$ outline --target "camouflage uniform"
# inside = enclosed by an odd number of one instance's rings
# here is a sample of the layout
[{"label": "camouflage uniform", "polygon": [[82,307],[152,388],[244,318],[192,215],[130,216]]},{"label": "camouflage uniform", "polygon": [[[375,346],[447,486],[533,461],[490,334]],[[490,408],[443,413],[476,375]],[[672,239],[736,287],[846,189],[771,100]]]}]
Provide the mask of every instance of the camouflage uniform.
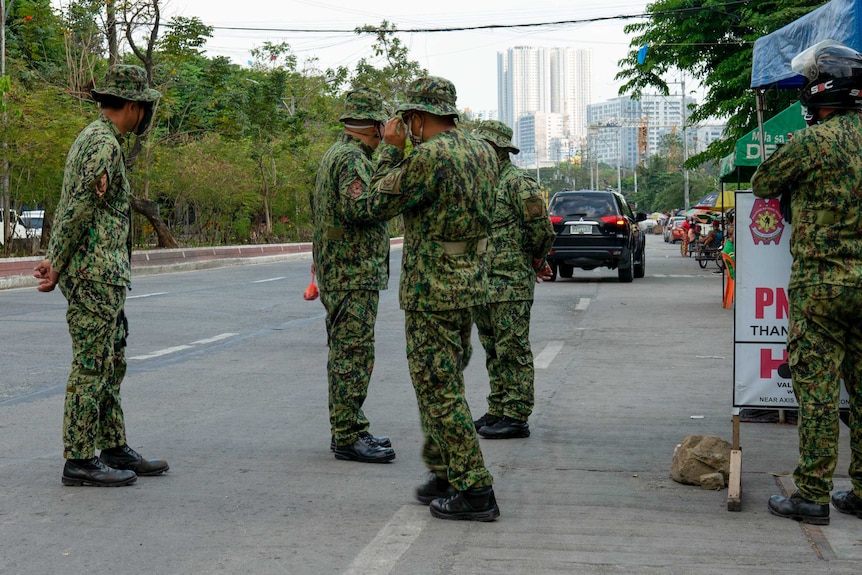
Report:
[{"label": "camouflage uniform", "polygon": [[[72,366],[66,389],[63,432],[64,454],[65,459],[88,459],[94,456],[96,448],[106,449],[126,444],[124,420],[120,397],[120,387],[126,371],[125,350],[127,327],[123,311],[126,291],[130,284],[131,228],[130,186],[126,175],[121,133],[107,117],[102,115],[79,134],[67,155],[62,193],[55,216],[47,257],[59,277],[59,286],[68,303],[67,318],[73,349]],[[146,88],[146,74],[137,66],[116,66],[108,77],[108,82],[97,95],[110,95],[125,99],[152,102],[160,96],[157,91]]]},{"label": "camouflage uniform", "polygon": [[[386,220],[403,213],[405,231],[399,298],[405,317],[408,365],[416,394],[425,441],[422,458],[430,469],[441,475],[446,471],[451,485],[459,491],[492,485],[493,479],[485,465],[464,393],[463,370],[469,358],[472,308],[485,304],[487,295],[487,276],[481,261],[487,246],[499,167],[492,147],[458,127],[441,132],[415,148],[407,157],[397,147],[382,144],[372,184],[370,211],[377,219]],[[455,88],[446,80],[434,76],[414,81],[408,94],[409,102],[398,111],[420,110],[439,116],[457,116]]]},{"label": "camouflage uniform", "polygon": [[512,164],[509,155],[520,151],[511,144],[512,129],[500,122],[487,120],[474,131],[474,135],[495,144],[501,168],[489,245],[488,268],[488,305],[477,308],[476,322],[480,340],[485,350],[491,391],[488,397],[488,413],[498,417],[506,416],[525,422],[532,412],[534,401],[534,377],[533,356],[529,340],[530,314],[536,280],[536,270],[533,266],[533,260],[543,261],[556,237],[538,183],[524,171]]},{"label": "camouflage uniform", "polygon": [[[367,189],[373,170],[371,159],[374,150],[355,137],[344,132],[324,155],[319,165],[311,200],[314,229],[313,254],[322,303],[325,307],[329,352],[327,368],[329,392],[329,411],[332,434],[338,445],[349,445],[356,442],[360,434],[368,431],[369,423],[361,409],[365,400],[374,363],[374,330],[378,308],[379,290],[388,288],[389,231],[387,223],[370,219],[367,208],[368,196]],[[361,119],[386,120],[381,113],[382,102],[376,93],[366,89],[350,92],[342,121]]]},{"label": "camouflage uniform", "polygon": [[760,197],[778,197],[786,190],[791,192],[792,233],[790,247],[793,258],[789,288],[790,327],[788,337],[788,350],[794,390],[799,406],[799,463],[793,474],[800,496],[817,504],[828,504],[836,462],[839,430],[839,377],[842,372],[850,399],[850,431],[851,460],[849,472],[855,492],[862,493],[862,368],[862,238],[858,232],[862,227],[862,113],[855,111],[837,111],[822,122],[799,132],[760,166],[752,180],[753,193]]}]

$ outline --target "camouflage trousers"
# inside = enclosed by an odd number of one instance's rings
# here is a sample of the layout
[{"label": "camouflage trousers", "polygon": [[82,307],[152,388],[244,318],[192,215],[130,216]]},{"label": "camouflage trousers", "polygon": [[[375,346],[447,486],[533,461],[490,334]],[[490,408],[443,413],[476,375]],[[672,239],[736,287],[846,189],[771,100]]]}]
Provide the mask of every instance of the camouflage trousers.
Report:
[{"label": "camouflage trousers", "polygon": [[469,361],[471,350],[472,311],[468,309],[435,312],[405,311],[405,323],[408,366],[416,395],[424,438],[423,459],[429,469],[448,480],[459,491],[491,485],[494,479],[486,468],[469,407],[466,400],[463,370]]},{"label": "camouflage trousers", "polygon": [[371,290],[321,291],[321,300],[326,310],[326,323],[329,351],[327,367],[330,423],[332,432],[338,445],[349,445],[356,442],[360,434],[368,430],[370,424],[361,409],[366,398],[375,358],[374,332],[379,300],[379,292]]},{"label": "camouflage trousers", "polygon": [[120,388],[126,371],[125,352],[127,330],[123,311],[126,292],[125,287],[61,276],[60,288],[68,303],[66,318],[72,343],[72,366],[66,389],[63,426],[64,457],[68,459],[85,459],[94,457],[95,450],[126,444],[124,417],[120,397]]},{"label": "camouflage trousers", "polygon": [[862,494],[862,359],[862,289],[827,285],[817,285],[789,289],[790,327],[788,337],[788,353],[794,391],[798,404],[799,461],[793,477],[800,495],[819,504],[828,504],[833,484],[832,478],[837,463],[839,427],[840,378],[843,374],[850,401],[850,439],[851,455],[849,473],[855,491]]},{"label": "camouflage trousers", "polygon": [[475,308],[474,320],[478,329],[479,338],[486,353],[486,365],[489,377],[490,391],[488,398],[488,413],[499,417],[506,416],[523,421],[529,420],[534,404],[534,371],[533,356],[529,338],[531,301],[498,302]]}]

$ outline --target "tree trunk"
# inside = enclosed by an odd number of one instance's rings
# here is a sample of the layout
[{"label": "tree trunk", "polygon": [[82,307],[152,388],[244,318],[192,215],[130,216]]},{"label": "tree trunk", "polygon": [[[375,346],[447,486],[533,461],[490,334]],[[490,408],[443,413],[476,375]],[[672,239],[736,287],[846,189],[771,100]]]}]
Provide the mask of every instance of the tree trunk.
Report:
[{"label": "tree trunk", "polygon": [[106,0],[106,34],[108,42],[109,54],[109,65],[112,66],[119,62],[117,28],[115,0]]},{"label": "tree trunk", "polygon": [[157,237],[159,248],[175,248],[179,247],[168,228],[164,223],[158,214],[155,202],[131,196],[131,203],[134,210],[146,217],[153,227]]}]

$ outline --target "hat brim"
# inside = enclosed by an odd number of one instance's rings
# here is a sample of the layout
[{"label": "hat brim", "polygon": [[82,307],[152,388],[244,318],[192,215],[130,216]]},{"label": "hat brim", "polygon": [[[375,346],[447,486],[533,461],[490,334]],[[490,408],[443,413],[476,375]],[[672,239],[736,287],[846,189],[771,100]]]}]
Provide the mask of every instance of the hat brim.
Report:
[{"label": "hat brim", "polygon": [[90,92],[93,99],[98,102],[101,97],[110,96],[128,101],[149,102],[154,102],[161,98],[161,93],[156,90],[151,88],[148,88],[133,95],[122,95],[109,91],[100,91],[93,88]]},{"label": "hat brim", "polygon": [[514,154],[518,154],[520,151],[517,147],[513,146],[510,140],[506,139],[501,136],[489,134],[478,130],[475,135],[480,138],[491,143],[498,148],[506,150]]},{"label": "hat brim", "polygon": [[405,112],[414,111],[420,111],[443,117],[452,116],[459,118],[459,113],[455,107],[451,105],[440,105],[438,106],[429,104],[411,103],[408,102],[399,106],[397,109],[397,114],[400,115]]},{"label": "hat brim", "polygon": [[376,122],[385,123],[389,118],[385,115],[381,113],[377,114],[366,113],[362,114],[345,114],[339,117],[339,122],[344,122],[350,120],[371,120]]}]

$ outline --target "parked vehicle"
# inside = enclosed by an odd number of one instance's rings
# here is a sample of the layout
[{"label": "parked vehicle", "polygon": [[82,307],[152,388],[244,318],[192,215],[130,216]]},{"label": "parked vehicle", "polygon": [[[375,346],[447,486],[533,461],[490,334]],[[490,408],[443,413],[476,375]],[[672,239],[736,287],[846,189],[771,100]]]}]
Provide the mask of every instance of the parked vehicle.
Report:
[{"label": "parked vehicle", "polygon": [[[23,225],[20,218],[15,210],[10,210],[11,216],[10,223],[11,239],[23,239],[27,238],[26,229]],[[3,230],[4,230],[4,220],[5,214],[4,210],[0,209],[0,245],[3,245],[5,241]]]},{"label": "parked vehicle", "polygon": [[685,216],[673,216],[669,221],[667,226],[665,227],[663,235],[665,242],[674,243],[683,241],[684,234],[683,231],[682,224],[685,220]]},{"label": "parked vehicle", "polygon": [[556,237],[547,259],[552,269],[552,281],[558,275],[563,278],[572,278],[574,268],[589,270],[601,267],[618,270],[619,281],[626,283],[645,276],[645,235],[638,224],[647,218],[644,212],[634,213],[622,195],[611,191],[579,190],[575,191],[562,191],[555,194],[549,205],[549,214],[556,233]]},{"label": "parked vehicle", "polygon": [[26,210],[21,213],[20,219],[26,231],[26,237],[31,238],[42,238],[42,230],[45,214],[44,210]]}]

